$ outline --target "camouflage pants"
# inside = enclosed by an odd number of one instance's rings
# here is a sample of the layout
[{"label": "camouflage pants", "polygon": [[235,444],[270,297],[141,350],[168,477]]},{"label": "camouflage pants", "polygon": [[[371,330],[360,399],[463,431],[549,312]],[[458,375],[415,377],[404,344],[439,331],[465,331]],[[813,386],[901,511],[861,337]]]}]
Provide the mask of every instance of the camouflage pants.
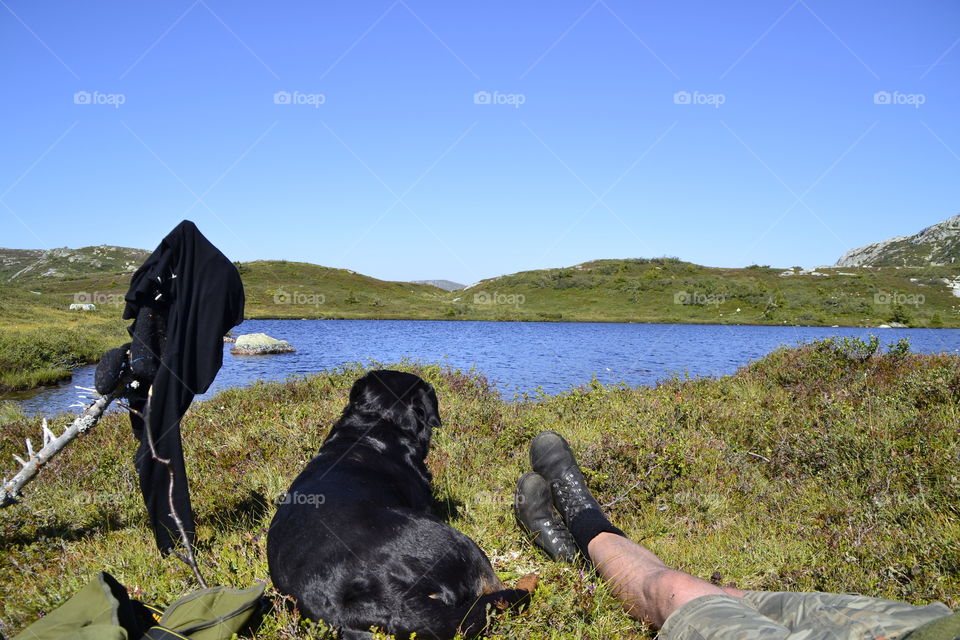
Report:
[{"label": "camouflage pants", "polygon": [[683,605],[667,619],[659,635],[666,640],[742,640],[758,638],[777,640],[873,640],[877,638],[897,639],[927,622],[950,614],[950,610],[940,603],[923,606],[915,606],[899,602],[856,595],[821,593],[747,592],[743,598],[724,595],[703,596]]}]

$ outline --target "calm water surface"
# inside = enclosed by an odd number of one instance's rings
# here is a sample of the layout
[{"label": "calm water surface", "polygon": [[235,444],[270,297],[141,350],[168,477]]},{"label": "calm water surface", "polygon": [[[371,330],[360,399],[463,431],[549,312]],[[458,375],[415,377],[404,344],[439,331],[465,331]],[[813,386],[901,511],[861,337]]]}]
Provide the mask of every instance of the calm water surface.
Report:
[{"label": "calm water surface", "polygon": [[[863,337],[879,335],[883,345],[908,337],[915,352],[959,352],[960,330],[938,329],[878,329],[799,327],[647,324],[346,320],[247,320],[235,330],[235,334],[261,332],[291,342],[297,353],[267,356],[232,356],[224,345],[224,364],[209,392],[197,399],[205,399],[225,388],[249,385],[257,380],[281,380],[294,375],[307,375],[350,362],[394,363],[405,357],[465,369],[473,367],[488,377],[506,398],[541,387],[547,393],[558,393],[589,382],[594,375],[600,382],[648,385],[676,373],[696,376],[728,374],[779,347],[835,335]],[[52,415],[65,410],[78,399],[73,385],[92,387],[94,366],[79,368],[68,385],[9,395],[32,414]]]}]

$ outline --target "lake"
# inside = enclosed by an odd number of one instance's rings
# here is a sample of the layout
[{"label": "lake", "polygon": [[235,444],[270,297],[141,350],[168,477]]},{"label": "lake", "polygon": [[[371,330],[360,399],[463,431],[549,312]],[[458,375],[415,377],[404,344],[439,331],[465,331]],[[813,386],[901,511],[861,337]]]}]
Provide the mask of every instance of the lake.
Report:
[{"label": "lake", "polygon": [[[297,353],[266,356],[234,356],[229,353],[230,344],[224,345],[224,364],[210,390],[200,400],[226,388],[248,385],[258,380],[281,380],[290,376],[310,374],[351,362],[391,363],[408,358],[464,369],[475,368],[490,379],[505,398],[540,388],[553,395],[590,382],[594,376],[602,383],[624,382],[632,386],[652,384],[671,375],[712,376],[727,374],[783,345],[791,346],[829,336],[880,336],[883,346],[907,337],[914,352],[959,352],[960,335],[959,329],[879,329],[765,326],[457,321],[302,320],[248,320],[233,331],[237,334],[261,332],[291,342]],[[93,365],[79,368],[69,384],[3,396],[18,401],[28,413],[49,415],[68,410],[80,393],[72,385],[93,387]]]}]

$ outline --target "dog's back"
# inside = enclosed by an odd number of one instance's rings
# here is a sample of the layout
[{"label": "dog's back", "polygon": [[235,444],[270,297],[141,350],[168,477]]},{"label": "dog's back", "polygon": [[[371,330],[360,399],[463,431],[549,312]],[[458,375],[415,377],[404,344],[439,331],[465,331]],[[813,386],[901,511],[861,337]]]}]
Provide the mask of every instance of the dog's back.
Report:
[{"label": "dog's back", "polygon": [[317,455],[293,482],[274,518],[268,537],[268,558],[272,580],[279,591],[294,596],[304,616],[341,628],[345,637],[369,637],[365,632],[374,626],[403,637],[417,631],[417,638],[451,638],[459,631],[470,636],[484,629],[489,607],[503,609],[522,601],[530,595],[526,589],[505,589],[477,544],[429,513],[432,501],[431,478],[424,462],[432,430],[440,424],[433,388],[412,374],[389,371],[372,371],[354,385],[347,408]]}]

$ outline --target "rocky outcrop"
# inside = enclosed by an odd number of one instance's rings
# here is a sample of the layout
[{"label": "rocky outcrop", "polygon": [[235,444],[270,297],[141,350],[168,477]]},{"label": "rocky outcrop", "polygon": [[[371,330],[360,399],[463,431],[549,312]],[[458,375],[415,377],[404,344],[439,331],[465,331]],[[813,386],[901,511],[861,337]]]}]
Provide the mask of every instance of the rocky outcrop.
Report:
[{"label": "rocky outcrop", "polygon": [[850,267],[877,266],[938,266],[954,264],[960,256],[960,213],[944,221],[926,228],[913,236],[900,236],[854,249],[843,255],[837,262],[837,266]]},{"label": "rocky outcrop", "polygon": [[246,334],[238,336],[234,345],[231,349],[231,353],[237,355],[259,355],[289,353],[295,352],[295,350],[287,341],[275,339],[263,333],[256,333],[252,334]]},{"label": "rocky outcrop", "polygon": [[150,255],[150,251],[113,246],[101,245],[76,249],[58,248],[47,250],[28,250],[0,248],[0,282],[22,282],[71,277],[83,277],[127,274],[134,272],[143,261]]}]

